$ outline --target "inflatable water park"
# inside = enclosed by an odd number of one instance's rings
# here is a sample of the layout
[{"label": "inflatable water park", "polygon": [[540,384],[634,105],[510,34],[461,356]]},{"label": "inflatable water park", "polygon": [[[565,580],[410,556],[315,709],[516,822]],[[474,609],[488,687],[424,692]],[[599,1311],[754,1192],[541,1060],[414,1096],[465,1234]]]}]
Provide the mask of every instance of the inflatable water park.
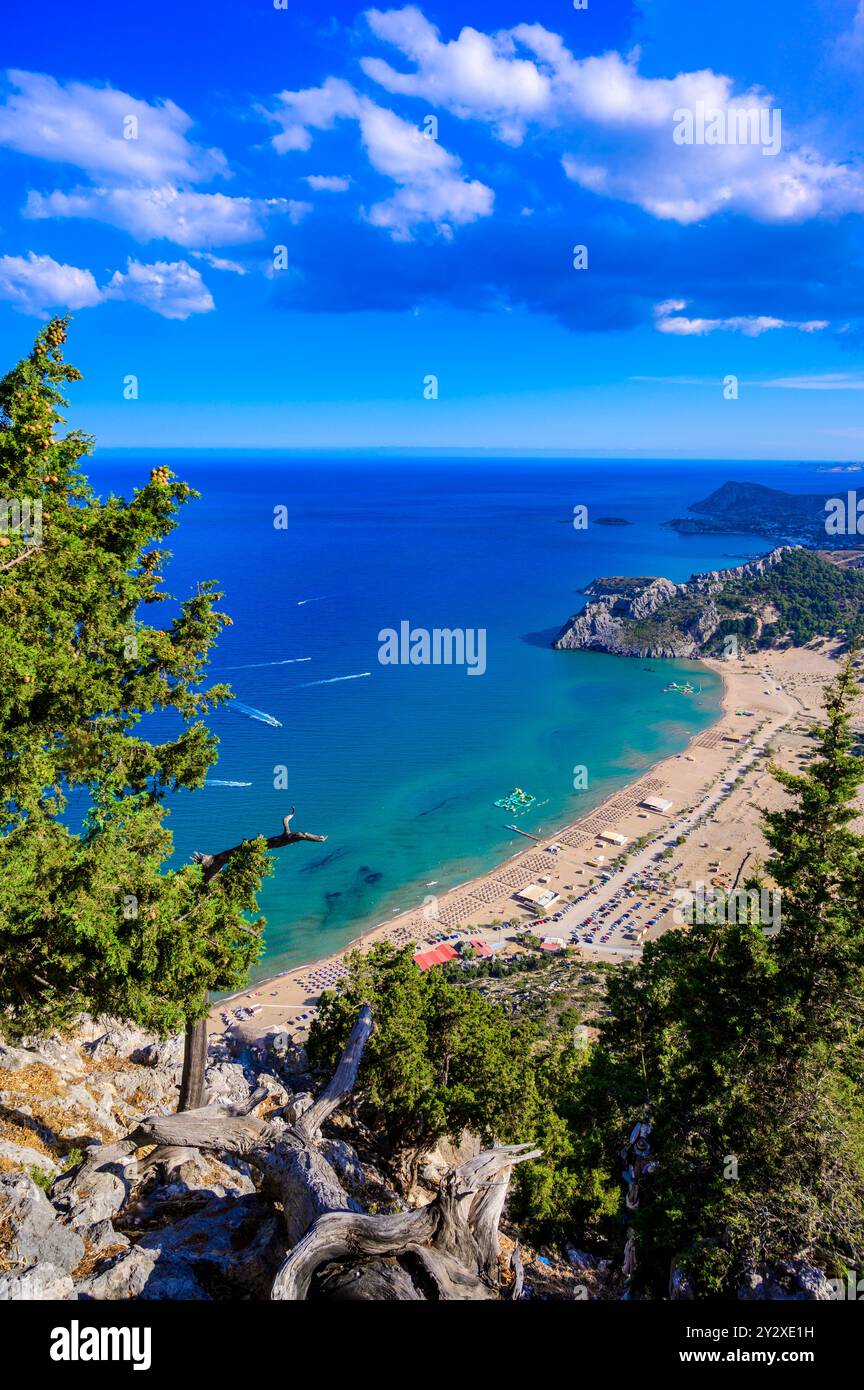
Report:
[{"label": "inflatable water park", "polygon": [[517,787],[512,792],[493,803],[495,807],[506,810],[513,815],[523,814],[532,809],[547,804],[547,802],[541,802],[534,796]]}]

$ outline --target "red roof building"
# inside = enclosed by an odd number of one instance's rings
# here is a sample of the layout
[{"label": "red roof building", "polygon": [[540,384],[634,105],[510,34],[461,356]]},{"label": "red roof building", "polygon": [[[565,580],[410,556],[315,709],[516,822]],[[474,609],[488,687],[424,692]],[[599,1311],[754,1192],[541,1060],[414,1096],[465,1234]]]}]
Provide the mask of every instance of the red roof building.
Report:
[{"label": "red roof building", "polygon": [[444,964],[447,960],[457,959],[457,953],[450,944],[444,943],[433,949],[416,953],[413,957],[413,961],[417,964],[421,971],[425,971],[437,965]]},{"label": "red roof building", "polygon": [[491,957],[493,953],[488,944],[482,939],[470,939],[466,944],[473,948],[477,957]]}]

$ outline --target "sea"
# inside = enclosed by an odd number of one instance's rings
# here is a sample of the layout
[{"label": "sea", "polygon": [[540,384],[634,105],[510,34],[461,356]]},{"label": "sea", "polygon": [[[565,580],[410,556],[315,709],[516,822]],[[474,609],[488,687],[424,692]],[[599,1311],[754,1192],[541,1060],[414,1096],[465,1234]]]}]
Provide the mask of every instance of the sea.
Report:
[{"label": "sea", "polygon": [[[97,492],[129,495],[162,463],[200,492],[167,542],[173,557],[162,571],[173,600],[147,615],[163,624],[204,578],[217,580],[231,621],[212,657],[212,678],[230,683],[235,700],[207,718],[219,741],[219,758],[203,789],[170,797],[176,864],[254,836],[278,834],[283,817],[296,805],[293,828],[327,836],[325,844],[301,843],[279,850],[259,898],[266,925],[266,950],[253,975],[258,979],[329,954],[380,922],[496,865],[530,843],[507,826],[545,835],[578,818],[717,719],[722,691],[718,677],[698,663],[627,658],[552,649],[562,623],[585,604],[581,589],[598,575],[663,575],[678,582],[701,570],[734,566],[772,547],[759,535],[681,536],[661,525],[728,479],[756,481],[794,491],[843,491],[848,484],[797,464],[690,463],[685,461],[419,457],[129,450],[98,453],[88,467]],[[408,623],[412,629],[462,629],[485,633],[485,666],[382,664],[380,632]],[[493,804],[518,787],[536,800],[518,819]],[[165,716],[144,722],[149,737],[166,737],[176,726]],[[664,691],[672,681],[693,683],[692,696]],[[574,527],[574,508],[587,507],[587,529]],[[597,524],[602,517],[622,518],[627,526]]]}]

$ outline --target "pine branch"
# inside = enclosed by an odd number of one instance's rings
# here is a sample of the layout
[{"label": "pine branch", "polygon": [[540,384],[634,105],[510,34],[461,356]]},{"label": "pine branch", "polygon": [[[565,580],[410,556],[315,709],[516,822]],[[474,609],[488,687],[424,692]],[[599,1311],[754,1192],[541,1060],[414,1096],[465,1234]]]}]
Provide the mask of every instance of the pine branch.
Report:
[{"label": "pine branch", "polygon": [[0,573],[11,569],[23,561],[40,552],[43,547],[41,543],[26,549],[13,559],[0,566]]},{"label": "pine branch", "polygon": [[[239,844],[211,855],[195,852],[193,856],[194,861],[202,866],[204,881],[209,884],[231,858],[250,842],[247,838]],[[296,812],[296,807],[292,807],[291,813],[283,819],[283,830],[281,834],[269,837],[265,841],[265,845],[268,850],[275,850],[300,841],[324,842],[327,837],[306,832],[291,831],[290,824]]]}]

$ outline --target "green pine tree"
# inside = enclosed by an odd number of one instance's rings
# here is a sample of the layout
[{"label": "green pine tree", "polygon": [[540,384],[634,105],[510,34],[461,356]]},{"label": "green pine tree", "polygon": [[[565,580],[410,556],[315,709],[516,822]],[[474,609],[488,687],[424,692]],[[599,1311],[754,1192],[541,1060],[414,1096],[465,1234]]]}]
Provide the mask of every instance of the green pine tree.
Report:
[{"label": "green pine tree", "polygon": [[[289,834],[253,839],[177,869],[168,869],[173,839],[165,824],[167,795],[200,788],[217,757],[217,744],[203,717],[231,695],[227,685],[206,683],[208,656],[228,618],[216,608],[220,597],[213,582],[202,582],[164,628],[146,620],[166,598],[161,574],[170,555],[160,546],[177,523],[181,508],[197,494],[161,466],[131,499],[97,497],[80,468],[94,441],[77,430],[62,434],[63,388],[81,375],[62,358],[68,320],[62,317],[39,333],[32,352],[0,381],[0,809],[0,1032],[11,1038],[68,1027],[82,1011],[111,1014],[163,1033],[204,1019],[208,991],[240,988],[261,949],[262,918],[253,916],[262,876],[271,870],[267,848],[310,837]],[[149,741],[138,729],[143,716],[154,712],[175,714],[178,732],[161,744]],[[70,797],[88,807],[81,830],[71,828]],[[194,1036],[207,1042],[202,1021]]]},{"label": "green pine tree", "polygon": [[366,953],[353,952],[348,956],[349,976],[339,993],[325,992],[309,1038],[308,1053],[313,1064],[324,1077],[332,1071],[363,1004],[370,1004],[376,1025],[364,1051],[353,1102],[388,1147],[394,1168],[410,1186],[415,1178],[420,1157],[445,1135],[457,1141],[466,1128],[486,1140],[510,1141],[515,1133],[522,1143],[533,1131],[536,1103],[532,1052],[535,1030],[531,1024],[511,1024],[501,1008],[476,991],[448,982],[440,969],[422,973],[412,960],[413,947],[399,949],[382,942]]},{"label": "green pine tree", "polygon": [[763,816],[771,853],[764,870],[782,894],[780,931],[767,934],[754,903],[728,921],[704,921],[646,947],[641,964],[614,977],[597,1062],[605,1070],[615,1118],[608,1131],[607,1150],[614,1171],[631,1127],[647,1105],[654,1128],[650,1141],[655,1168],[640,1182],[639,1205],[626,1216],[637,1240],[638,1280],[656,1296],[664,1296],[673,1265],[691,1274],[698,1296],[732,1293],[747,1271],[799,1256],[836,1268],[864,1259],[864,1107],[861,1084],[864,1038],[864,932],[861,921],[864,839],[850,828],[864,767],[851,753],[850,710],[856,686],[849,663],[826,694],[824,726],[815,731],[820,755],[801,776],[773,769],[791,797],[786,808]]}]

